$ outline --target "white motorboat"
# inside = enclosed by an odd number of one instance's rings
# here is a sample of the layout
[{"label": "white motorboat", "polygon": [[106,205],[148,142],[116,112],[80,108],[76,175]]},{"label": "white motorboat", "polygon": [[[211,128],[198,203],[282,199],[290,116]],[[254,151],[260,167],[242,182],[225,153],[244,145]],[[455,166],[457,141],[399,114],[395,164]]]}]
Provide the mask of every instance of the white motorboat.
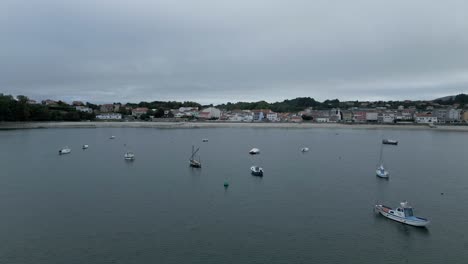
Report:
[{"label": "white motorboat", "polygon": [[398,222],[410,225],[419,227],[423,227],[427,226],[430,222],[427,218],[417,217],[413,215],[413,209],[409,204],[405,201],[400,203],[400,207],[394,209],[384,205],[375,205],[375,211],[388,218]]},{"label": "white motorboat", "polygon": [[389,139],[383,139],[382,142],[382,144],[393,145],[398,145],[398,141],[397,140]]},{"label": "white motorboat", "polygon": [[303,147],[301,150],[301,152],[308,152],[309,150],[309,148],[307,147]]},{"label": "white motorboat", "polygon": [[89,146],[86,144],[82,146],[82,149],[87,149]]},{"label": "white motorboat", "polygon": [[128,153],[127,151],[124,155],[124,159],[127,160],[134,160],[135,158],[135,156],[133,152],[128,151]]},{"label": "white motorboat", "polygon": [[249,152],[249,154],[253,155],[260,154],[260,150],[257,148],[252,148]]},{"label": "white motorboat", "polygon": [[251,174],[255,176],[263,176],[263,168],[257,166],[253,166],[249,169],[251,169]]},{"label": "white motorboat", "polygon": [[66,154],[67,154],[71,153],[71,149],[68,147],[66,147],[60,150],[59,151],[59,155]]},{"label": "white motorboat", "polygon": [[115,139],[115,136],[113,135],[109,137],[111,138],[109,139]]}]

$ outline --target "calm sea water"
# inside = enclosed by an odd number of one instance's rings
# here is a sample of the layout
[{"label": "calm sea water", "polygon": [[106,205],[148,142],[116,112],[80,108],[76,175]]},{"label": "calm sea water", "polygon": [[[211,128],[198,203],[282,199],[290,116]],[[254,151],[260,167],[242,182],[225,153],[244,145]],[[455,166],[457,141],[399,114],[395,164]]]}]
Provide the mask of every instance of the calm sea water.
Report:
[{"label": "calm sea water", "polygon": [[[166,129],[100,128],[96,129],[48,129],[0,131],[0,263],[68,263],[361,263],[462,263],[468,260],[468,133],[398,130],[309,129]],[[394,207],[402,200],[407,200],[414,206],[416,215],[429,218],[432,222],[426,230],[403,225],[374,214],[373,205],[378,202]],[[388,181],[376,178],[375,171],[379,158],[380,142],[383,137],[399,139],[399,146],[384,146],[384,158],[392,176]],[[188,162],[192,145],[199,146],[203,169],[189,169]],[[266,172],[263,178],[251,176],[249,168],[253,164],[262,166]],[[135,162],[127,162],[122,158],[126,150],[133,150],[137,156]],[[72,154],[59,156],[57,150],[68,145],[72,150]],[[247,152],[255,146],[261,149],[261,155],[251,157]],[[299,152],[304,145],[311,149],[307,154]],[[81,144],[90,144],[89,150],[81,150]],[[223,188],[224,181],[231,183],[228,189]],[[202,138],[208,138],[210,142],[202,143]]]}]

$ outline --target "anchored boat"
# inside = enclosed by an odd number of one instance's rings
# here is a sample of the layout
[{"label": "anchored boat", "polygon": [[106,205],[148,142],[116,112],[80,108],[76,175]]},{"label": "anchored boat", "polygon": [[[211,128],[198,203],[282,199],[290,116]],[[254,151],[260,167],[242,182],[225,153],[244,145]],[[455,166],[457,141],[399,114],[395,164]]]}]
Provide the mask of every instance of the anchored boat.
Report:
[{"label": "anchored boat", "polygon": [[407,201],[405,201],[400,203],[400,206],[395,209],[384,205],[375,205],[375,211],[386,217],[395,221],[414,226],[422,227],[427,226],[430,222],[427,218],[417,217],[413,215],[413,208],[409,205]]},{"label": "anchored boat", "polygon": [[389,172],[385,170],[384,165],[383,167],[383,163],[377,168],[376,173],[376,175],[379,177],[384,178],[388,178],[389,176]]},{"label": "anchored boat", "polygon": [[134,160],[135,158],[135,156],[133,152],[128,151],[128,153],[127,151],[124,155],[124,159],[127,160]]},{"label": "anchored boat", "polygon": [[380,165],[377,169],[376,172],[376,176],[380,177],[381,178],[388,178],[389,176],[389,172],[384,168],[383,155],[383,146],[382,144],[380,151],[380,156],[379,161]]},{"label": "anchored boat", "polygon": [[309,148],[307,147],[305,147],[301,149],[301,152],[308,152],[309,150]]},{"label": "anchored boat", "polygon": [[192,147],[192,153],[191,157],[189,161],[189,165],[192,167],[197,168],[201,168],[201,163],[200,159],[196,160],[195,157],[196,154],[199,150],[199,148],[196,149],[196,151],[193,145]]},{"label": "anchored boat", "polygon": [[82,146],[82,149],[87,149],[89,146],[86,144]]},{"label": "anchored boat", "polygon": [[59,155],[66,154],[67,154],[71,153],[71,149],[68,147],[66,147],[60,150],[59,151]]},{"label": "anchored boat", "polygon": [[255,176],[263,176],[263,168],[257,166],[253,166],[249,169],[251,169],[251,174]]},{"label": "anchored boat", "polygon": [[258,148],[254,148],[250,150],[249,153],[249,154],[253,155],[260,154],[260,150]]},{"label": "anchored boat", "polygon": [[389,139],[383,139],[382,142],[382,144],[394,145],[398,145],[398,141],[397,140]]}]

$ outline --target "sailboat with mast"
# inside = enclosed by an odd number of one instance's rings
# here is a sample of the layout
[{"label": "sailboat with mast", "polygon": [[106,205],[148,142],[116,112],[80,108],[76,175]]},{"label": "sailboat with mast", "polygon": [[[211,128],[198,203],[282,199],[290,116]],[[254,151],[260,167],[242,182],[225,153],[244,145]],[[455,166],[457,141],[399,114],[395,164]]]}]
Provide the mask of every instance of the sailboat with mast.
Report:
[{"label": "sailboat with mast", "polygon": [[389,176],[389,172],[385,169],[384,165],[383,156],[383,145],[381,145],[380,154],[379,162],[380,166],[377,168],[376,172],[376,176],[380,177],[381,178],[388,178]]},{"label": "sailboat with mast", "polygon": [[200,157],[198,160],[196,159],[195,158],[196,153],[199,151],[199,148],[196,149],[196,151],[194,146],[192,146],[192,154],[190,159],[189,162],[190,167],[199,168],[201,168],[201,162]]}]

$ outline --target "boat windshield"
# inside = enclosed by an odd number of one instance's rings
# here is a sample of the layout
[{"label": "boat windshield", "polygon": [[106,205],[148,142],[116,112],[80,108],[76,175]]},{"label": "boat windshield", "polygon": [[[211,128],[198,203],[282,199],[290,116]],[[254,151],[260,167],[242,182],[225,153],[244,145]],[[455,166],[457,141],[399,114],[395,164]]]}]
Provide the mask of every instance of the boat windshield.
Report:
[{"label": "boat windshield", "polygon": [[406,217],[414,216],[413,215],[413,209],[411,208],[404,208],[404,213]]}]

